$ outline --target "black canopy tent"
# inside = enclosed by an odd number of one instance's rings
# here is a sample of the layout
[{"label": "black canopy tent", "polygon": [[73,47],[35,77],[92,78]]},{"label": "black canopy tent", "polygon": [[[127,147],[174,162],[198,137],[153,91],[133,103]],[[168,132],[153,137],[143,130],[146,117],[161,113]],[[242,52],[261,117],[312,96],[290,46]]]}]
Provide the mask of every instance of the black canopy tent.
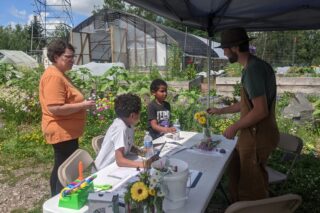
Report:
[{"label": "black canopy tent", "polygon": [[154,12],[161,16],[183,23],[187,25],[211,32],[220,31],[224,29],[241,26],[250,31],[292,30],[320,29],[320,0],[231,0],[124,0],[131,4]]},{"label": "black canopy tent", "polygon": [[[222,30],[235,27],[243,27],[249,31],[270,31],[293,30],[297,30],[320,29],[320,0],[232,0],[124,0],[135,6],[143,8],[154,12],[159,15],[184,24],[190,26],[204,30],[208,32],[209,42],[208,48],[211,48],[211,40],[213,33]],[[210,54],[208,50],[208,93],[210,90],[210,82],[209,77],[211,65]],[[208,107],[210,103],[209,96],[208,96]]]}]

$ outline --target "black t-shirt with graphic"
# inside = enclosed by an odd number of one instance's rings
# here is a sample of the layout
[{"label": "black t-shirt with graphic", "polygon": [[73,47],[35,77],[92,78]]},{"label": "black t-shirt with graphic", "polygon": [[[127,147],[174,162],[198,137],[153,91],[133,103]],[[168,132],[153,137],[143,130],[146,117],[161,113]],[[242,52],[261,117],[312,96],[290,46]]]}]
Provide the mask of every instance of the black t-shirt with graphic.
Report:
[{"label": "black t-shirt with graphic", "polygon": [[151,124],[151,120],[157,120],[158,125],[165,127],[169,127],[170,125],[170,112],[171,108],[169,103],[165,101],[161,104],[157,103],[156,100],[154,100],[150,102],[148,106],[148,130],[152,138],[155,139],[161,136],[162,134],[152,129]]}]

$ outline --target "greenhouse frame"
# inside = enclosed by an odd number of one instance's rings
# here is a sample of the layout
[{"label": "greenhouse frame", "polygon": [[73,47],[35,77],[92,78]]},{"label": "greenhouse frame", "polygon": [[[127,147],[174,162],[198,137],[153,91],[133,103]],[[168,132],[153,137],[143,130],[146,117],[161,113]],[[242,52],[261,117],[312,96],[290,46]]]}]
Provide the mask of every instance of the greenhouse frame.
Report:
[{"label": "greenhouse frame", "polygon": [[[135,15],[129,14],[125,12],[107,9],[104,9],[93,15],[81,23],[72,30],[71,38],[71,42],[76,48],[76,56],[75,64],[79,65],[91,62],[107,63],[122,62],[127,69],[135,68],[146,69],[151,66],[156,66],[160,69],[165,69],[167,63],[170,46],[177,45],[183,52],[186,63],[202,64],[206,60],[207,50],[207,44],[203,41],[205,40],[191,34],[185,33],[181,31],[155,23],[149,21]],[[220,56],[211,48],[211,54],[213,59],[217,59],[225,63],[226,59]],[[215,62],[215,65],[222,64]]]}]

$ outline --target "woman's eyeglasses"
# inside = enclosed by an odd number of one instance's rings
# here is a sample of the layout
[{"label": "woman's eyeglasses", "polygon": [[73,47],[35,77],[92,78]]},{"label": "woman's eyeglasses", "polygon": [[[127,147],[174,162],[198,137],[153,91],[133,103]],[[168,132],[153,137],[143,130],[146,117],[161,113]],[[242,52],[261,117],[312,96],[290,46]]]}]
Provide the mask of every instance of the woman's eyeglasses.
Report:
[{"label": "woman's eyeglasses", "polygon": [[74,54],[68,55],[66,54],[61,55],[67,59],[74,59],[76,56]]}]

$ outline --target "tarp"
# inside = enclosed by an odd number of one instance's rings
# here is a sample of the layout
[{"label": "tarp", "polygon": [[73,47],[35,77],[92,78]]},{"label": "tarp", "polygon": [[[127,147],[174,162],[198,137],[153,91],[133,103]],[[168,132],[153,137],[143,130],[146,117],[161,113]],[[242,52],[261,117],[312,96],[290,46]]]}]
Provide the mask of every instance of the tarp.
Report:
[{"label": "tarp", "polygon": [[124,64],[120,62],[114,63],[101,63],[91,62],[86,64],[80,65],[74,65],[72,69],[74,70],[78,70],[81,68],[86,68],[90,71],[93,76],[101,76],[105,74],[110,69],[113,67],[118,67],[125,68]]},{"label": "tarp", "polygon": [[235,27],[243,27],[250,31],[292,30],[320,29],[320,0],[233,0],[124,0],[131,4],[154,12],[160,15],[168,18],[209,32],[220,31],[224,29]]}]

